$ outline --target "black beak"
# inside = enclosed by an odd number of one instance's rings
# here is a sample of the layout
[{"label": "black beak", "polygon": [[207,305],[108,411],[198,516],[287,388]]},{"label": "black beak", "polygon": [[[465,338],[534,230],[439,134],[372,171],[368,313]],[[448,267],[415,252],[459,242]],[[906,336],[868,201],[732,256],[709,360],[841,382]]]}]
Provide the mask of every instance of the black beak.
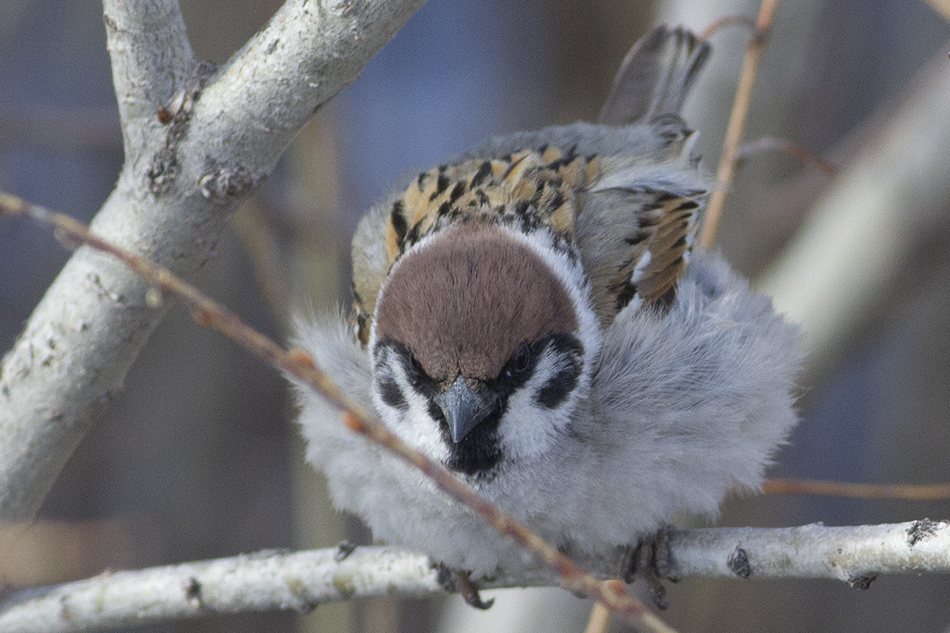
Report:
[{"label": "black beak", "polygon": [[436,395],[433,399],[445,416],[453,441],[457,444],[467,436],[477,424],[486,418],[496,409],[498,400],[497,396],[489,390],[477,392],[468,386],[460,374],[455,381],[447,391]]}]

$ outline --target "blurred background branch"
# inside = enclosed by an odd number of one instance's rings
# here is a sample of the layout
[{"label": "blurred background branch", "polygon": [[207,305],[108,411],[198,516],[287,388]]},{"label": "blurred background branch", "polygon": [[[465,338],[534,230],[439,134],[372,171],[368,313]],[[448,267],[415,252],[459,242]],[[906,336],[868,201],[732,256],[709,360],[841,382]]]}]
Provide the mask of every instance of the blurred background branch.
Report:
[{"label": "blurred background branch", "polygon": [[950,205],[950,68],[946,54],[941,53],[912,80],[895,112],[873,129],[863,144],[850,156],[846,168],[815,203],[795,238],[759,279],[759,287],[774,298],[777,309],[808,325],[806,332],[812,372],[842,356],[842,350],[887,308],[909,301],[930,276],[930,268],[919,259],[936,246],[950,244],[950,220],[945,211]]},{"label": "blurred background branch", "polygon": [[[725,201],[734,180],[739,164],[739,150],[743,135],[751,101],[753,89],[774,16],[779,4],[778,0],[762,0],[754,27],[749,39],[740,74],[735,98],[732,105],[714,186],[710,195],[699,237],[699,243],[703,249],[710,250],[714,247],[716,236],[723,212]],[[708,26],[703,32],[707,33],[711,30]]]}]

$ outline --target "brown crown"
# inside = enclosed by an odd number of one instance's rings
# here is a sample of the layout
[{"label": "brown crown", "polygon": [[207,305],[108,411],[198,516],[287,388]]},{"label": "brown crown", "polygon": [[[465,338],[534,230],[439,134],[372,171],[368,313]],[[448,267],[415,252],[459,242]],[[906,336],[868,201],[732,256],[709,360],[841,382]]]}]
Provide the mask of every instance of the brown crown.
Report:
[{"label": "brown crown", "polygon": [[531,249],[495,226],[478,223],[448,231],[417,251],[407,254],[394,269],[384,288],[377,307],[377,340],[392,338],[408,346],[427,374],[438,380],[453,380],[460,372],[464,377],[487,380],[495,378],[523,340],[531,342],[552,333],[569,333],[578,329],[577,317],[568,291],[541,258]]}]

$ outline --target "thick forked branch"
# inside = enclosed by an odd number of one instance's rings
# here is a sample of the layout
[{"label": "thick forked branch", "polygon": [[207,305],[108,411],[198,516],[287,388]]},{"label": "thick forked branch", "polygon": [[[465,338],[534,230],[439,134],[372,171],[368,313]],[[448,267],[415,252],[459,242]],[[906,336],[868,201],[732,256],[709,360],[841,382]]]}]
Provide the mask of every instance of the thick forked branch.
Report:
[{"label": "thick forked branch", "polygon": [[[442,591],[427,557],[391,548],[361,547],[343,557],[344,551],[264,552],[254,555],[99,575],[90,579],[47,588],[23,591],[10,596],[0,617],[0,633],[42,630],[61,633],[105,629],[132,624],[198,617],[206,614],[288,609],[308,611],[325,602],[382,596],[418,597]],[[681,577],[756,579],[788,577],[838,579],[865,590],[879,573],[950,573],[950,523],[923,520],[899,524],[845,527],[805,526],[790,528],[718,528],[670,532],[670,543],[676,574]],[[503,576],[483,585],[487,587],[556,586],[562,581],[552,568],[540,568],[515,576]],[[622,553],[614,559],[580,561],[597,576],[616,575]]]},{"label": "thick forked branch", "polygon": [[[237,204],[271,172],[285,146],[319,106],[356,78],[363,66],[425,0],[365,0],[361,2],[288,0],[267,25],[219,71],[193,60],[176,0],[104,0],[104,16],[127,158],[115,189],[93,220],[94,230],[111,242],[145,255],[187,278],[201,266]],[[0,366],[0,495],[0,521],[23,521],[32,518],[58,473],[94,419],[110,400],[165,310],[147,305],[145,283],[120,263],[84,247],[75,253],[34,311],[23,332]]]}]

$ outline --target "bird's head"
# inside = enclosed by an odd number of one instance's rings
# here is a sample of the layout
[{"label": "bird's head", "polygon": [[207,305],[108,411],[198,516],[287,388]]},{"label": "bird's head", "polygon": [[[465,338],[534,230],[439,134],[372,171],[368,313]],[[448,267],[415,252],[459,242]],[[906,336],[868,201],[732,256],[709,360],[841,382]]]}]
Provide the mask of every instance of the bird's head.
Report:
[{"label": "bird's head", "polygon": [[495,225],[476,224],[459,226],[439,233],[404,254],[393,268],[378,298],[371,340],[375,402],[384,421],[407,442],[460,473],[475,478],[490,476],[500,463],[538,455],[569,430],[571,416],[588,391],[591,361],[599,346],[599,327],[590,309],[585,286],[572,278],[570,257],[532,245],[531,240]]}]

